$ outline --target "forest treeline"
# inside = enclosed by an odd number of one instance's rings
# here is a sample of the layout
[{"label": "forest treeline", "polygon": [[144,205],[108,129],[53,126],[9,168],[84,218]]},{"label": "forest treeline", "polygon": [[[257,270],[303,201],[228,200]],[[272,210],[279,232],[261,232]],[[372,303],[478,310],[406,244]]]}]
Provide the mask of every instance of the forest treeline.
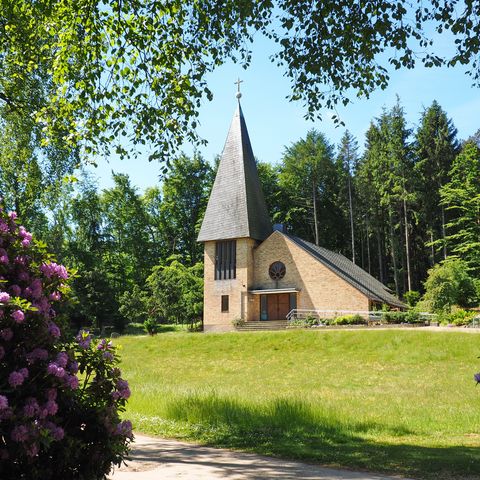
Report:
[{"label": "forest treeline", "polygon": [[[436,101],[424,110],[415,129],[409,128],[402,106],[398,103],[372,120],[366,134],[364,151],[360,154],[358,142],[347,130],[338,146],[333,145],[324,134],[314,129],[285,149],[282,158],[274,165],[258,161],[258,168],[272,222],[285,224],[291,233],[345,255],[388,286],[400,297],[413,290],[422,291],[429,269],[449,257],[460,257],[477,278],[480,271],[480,132],[461,142],[452,122]],[[0,151],[0,191],[8,208],[15,210],[26,226],[46,243],[60,261],[77,270],[73,285],[75,300],[70,316],[78,325],[114,323],[119,330],[129,321],[142,321],[148,316],[176,322],[192,321],[202,315],[202,246],[196,240],[217,168],[198,155],[191,157],[182,154],[172,162],[169,171],[158,185],[139,192],[126,175],[113,173],[113,187],[100,191],[92,177],[78,171],[78,157],[52,145],[46,148],[38,145],[33,127],[4,113],[2,123]]]}]

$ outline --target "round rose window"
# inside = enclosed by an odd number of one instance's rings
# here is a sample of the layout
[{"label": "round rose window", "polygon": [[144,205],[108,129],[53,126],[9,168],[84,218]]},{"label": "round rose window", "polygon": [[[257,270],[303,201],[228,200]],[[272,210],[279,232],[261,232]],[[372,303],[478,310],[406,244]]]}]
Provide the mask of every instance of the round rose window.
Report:
[{"label": "round rose window", "polygon": [[285,276],[286,272],[286,268],[285,266],[282,262],[278,261],[273,263],[272,263],[269,268],[269,273],[270,277],[274,280],[278,280],[282,279]]}]

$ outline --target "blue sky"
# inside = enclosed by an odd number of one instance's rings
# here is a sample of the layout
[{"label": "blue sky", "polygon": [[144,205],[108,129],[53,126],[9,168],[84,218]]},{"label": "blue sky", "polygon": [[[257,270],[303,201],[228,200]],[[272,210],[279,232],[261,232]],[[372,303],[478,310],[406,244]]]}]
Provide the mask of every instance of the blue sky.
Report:
[{"label": "blue sky", "polygon": [[[208,76],[208,84],[215,97],[212,102],[205,102],[201,109],[199,134],[208,141],[207,147],[200,147],[199,151],[209,162],[222,151],[229,125],[236,106],[236,87],[234,83],[238,77],[243,80],[241,101],[254,152],[259,160],[274,163],[279,162],[285,147],[305,136],[308,130],[314,128],[324,133],[336,145],[347,128],[354,135],[363,149],[365,133],[372,119],[380,115],[383,107],[390,107],[395,103],[397,93],[405,110],[410,127],[415,128],[418,124],[422,109],[437,100],[457,127],[460,139],[466,138],[480,128],[480,89],[472,87],[472,79],[465,74],[465,68],[426,68],[419,66],[412,70],[392,71],[389,87],[383,91],[377,91],[368,99],[358,100],[346,107],[339,107],[338,112],[346,127],[335,127],[331,118],[332,112],[323,110],[321,121],[308,122],[303,118],[306,111],[300,103],[293,103],[286,100],[290,87],[289,80],[283,77],[281,70],[268,59],[271,48],[267,41],[261,39],[254,44],[252,65],[246,70],[230,62]],[[112,185],[111,171],[127,173],[135,186],[142,190],[149,186],[158,185],[160,168],[157,162],[149,163],[146,155],[133,160],[119,160],[113,157],[108,163],[105,159],[98,160],[98,167],[90,169],[97,178],[100,189]],[[193,153],[192,145],[185,145],[183,149],[187,154]]]}]

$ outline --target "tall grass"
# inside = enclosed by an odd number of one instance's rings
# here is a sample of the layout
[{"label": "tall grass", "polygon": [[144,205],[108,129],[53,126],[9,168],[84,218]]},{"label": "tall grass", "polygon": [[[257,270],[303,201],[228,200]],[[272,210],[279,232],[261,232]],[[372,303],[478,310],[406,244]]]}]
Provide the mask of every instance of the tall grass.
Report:
[{"label": "tall grass", "polygon": [[133,390],[127,413],[139,431],[264,453],[318,461],[324,464],[399,473],[420,478],[480,478],[480,389],[475,388],[472,376],[479,366],[480,336],[460,333],[436,333],[416,331],[390,331],[334,332],[291,331],[216,335],[166,334],[152,338],[125,337],[116,341],[122,346],[123,368]]}]

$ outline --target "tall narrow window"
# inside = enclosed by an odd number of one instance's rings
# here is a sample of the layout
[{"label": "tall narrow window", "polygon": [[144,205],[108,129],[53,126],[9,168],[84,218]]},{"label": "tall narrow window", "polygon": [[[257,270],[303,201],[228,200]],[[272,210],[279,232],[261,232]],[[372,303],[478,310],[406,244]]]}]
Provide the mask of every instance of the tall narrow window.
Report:
[{"label": "tall narrow window", "polygon": [[220,241],[216,242],[215,263],[215,280],[236,279],[236,240],[229,240],[227,241]]},{"label": "tall narrow window", "polygon": [[221,312],[228,312],[229,310],[229,296],[227,295],[222,295],[221,298]]}]

